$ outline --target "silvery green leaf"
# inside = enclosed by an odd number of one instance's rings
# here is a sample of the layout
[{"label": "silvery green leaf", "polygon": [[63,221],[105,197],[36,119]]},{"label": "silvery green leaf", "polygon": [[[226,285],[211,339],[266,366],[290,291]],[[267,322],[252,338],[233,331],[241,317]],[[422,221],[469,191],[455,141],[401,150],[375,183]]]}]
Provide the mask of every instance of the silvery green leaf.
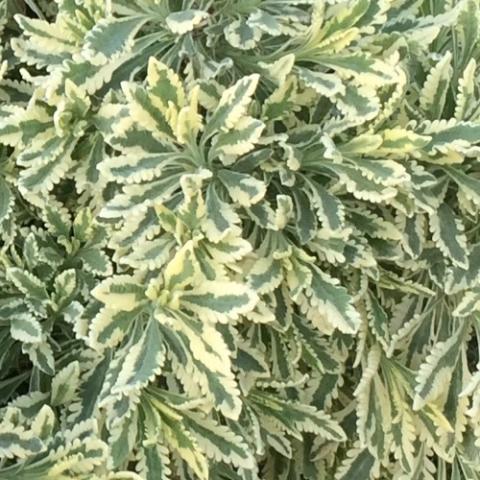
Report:
[{"label": "silvery green leaf", "polygon": [[234,127],[240,118],[244,116],[251,101],[251,97],[255,91],[259,80],[259,75],[254,74],[241,79],[234,85],[223,92],[216,108],[212,114],[205,129],[204,136],[209,137],[218,130],[223,131],[227,131]]},{"label": "silvery green leaf", "polygon": [[247,207],[259,202],[264,196],[266,192],[266,186],[263,181],[257,179],[249,175],[235,172],[231,170],[225,170],[223,169],[218,172],[218,176],[220,180],[225,186],[232,200],[243,206]]},{"label": "silvery green leaf", "polygon": [[13,203],[13,200],[10,189],[8,185],[3,178],[0,178],[0,221],[4,220],[9,214]]},{"label": "silvery green leaf", "polygon": [[145,17],[128,17],[121,19],[112,18],[101,19],[86,36],[82,54],[86,58],[95,65],[104,64],[113,57],[121,54],[132,47],[133,39],[139,30],[147,20]]},{"label": "silvery green leaf", "polygon": [[176,12],[169,14],[166,19],[166,23],[171,32],[177,34],[184,34],[195,29],[209,16],[207,12],[200,10],[189,9]]},{"label": "silvery green leaf", "polygon": [[234,47],[243,50],[249,50],[255,47],[257,43],[261,38],[262,34],[261,30],[243,19],[238,19],[231,22],[224,28],[225,39]]},{"label": "silvery green leaf", "polygon": [[435,119],[440,118],[445,102],[452,70],[451,66],[452,56],[451,52],[447,51],[443,57],[432,69],[423,86],[420,99],[420,105],[427,114],[429,119]]},{"label": "silvery green leaf", "polygon": [[74,361],[58,372],[52,380],[52,385],[51,402],[54,407],[70,401],[74,398],[75,392],[80,383],[80,366],[78,361]]},{"label": "silvery green leaf", "polygon": [[414,410],[419,410],[427,403],[436,399],[442,392],[448,384],[462,349],[462,342],[468,329],[468,323],[465,323],[455,331],[452,336],[445,341],[436,343],[430,353],[420,367],[416,379],[415,394],[413,406]]},{"label": "silvery green leaf", "polygon": [[353,304],[352,298],[344,287],[339,285],[337,280],[318,269],[313,272],[312,282],[310,288],[310,301],[312,305],[312,309],[308,316],[314,325],[322,316],[334,327],[345,333],[353,333],[359,328],[360,322],[360,317]]},{"label": "silvery green leaf", "polygon": [[41,325],[37,318],[30,314],[25,313],[23,314],[16,314],[10,321],[10,332],[13,339],[26,343],[39,343],[43,341],[43,333]]},{"label": "silvery green leaf", "polygon": [[468,268],[467,245],[467,241],[464,232],[464,228],[459,219],[457,219],[453,211],[447,204],[443,203],[434,215],[430,215],[430,227],[434,241],[445,257],[450,259],[454,264],[462,268]]}]

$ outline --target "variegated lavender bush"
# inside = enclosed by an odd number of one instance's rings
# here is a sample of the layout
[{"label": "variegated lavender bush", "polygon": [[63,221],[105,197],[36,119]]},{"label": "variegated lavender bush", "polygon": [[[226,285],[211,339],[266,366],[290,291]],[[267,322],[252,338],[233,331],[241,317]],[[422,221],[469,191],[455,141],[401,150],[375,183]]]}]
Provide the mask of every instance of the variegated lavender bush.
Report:
[{"label": "variegated lavender bush", "polygon": [[480,98],[477,62],[480,58],[480,0],[1,0],[0,163],[0,480],[162,480],[166,479],[235,480],[469,480],[480,479],[480,382],[478,346],[480,331]]}]

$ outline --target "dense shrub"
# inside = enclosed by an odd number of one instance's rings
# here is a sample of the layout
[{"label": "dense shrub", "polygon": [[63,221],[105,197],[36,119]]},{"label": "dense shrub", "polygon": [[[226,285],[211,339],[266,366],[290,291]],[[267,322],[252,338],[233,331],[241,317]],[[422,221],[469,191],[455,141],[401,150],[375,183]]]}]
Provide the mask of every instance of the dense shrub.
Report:
[{"label": "dense shrub", "polygon": [[0,127],[0,402],[0,480],[109,479],[349,480],[480,479],[480,375],[477,368],[480,309],[480,108],[478,78],[480,4],[478,0],[56,0],[3,1]]}]

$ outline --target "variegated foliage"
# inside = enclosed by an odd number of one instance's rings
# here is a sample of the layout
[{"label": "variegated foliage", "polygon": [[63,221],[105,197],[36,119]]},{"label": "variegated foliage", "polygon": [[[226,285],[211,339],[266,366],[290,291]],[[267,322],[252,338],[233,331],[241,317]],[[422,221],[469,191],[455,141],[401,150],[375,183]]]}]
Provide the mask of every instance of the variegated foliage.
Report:
[{"label": "variegated foliage", "polygon": [[343,480],[480,479],[480,383],[478,343],[480,332],[480,97],[477,64],[480,60],[480,0],[182,0],[90,0],[24,1],[2,0],[0,106],[0,479]]}]

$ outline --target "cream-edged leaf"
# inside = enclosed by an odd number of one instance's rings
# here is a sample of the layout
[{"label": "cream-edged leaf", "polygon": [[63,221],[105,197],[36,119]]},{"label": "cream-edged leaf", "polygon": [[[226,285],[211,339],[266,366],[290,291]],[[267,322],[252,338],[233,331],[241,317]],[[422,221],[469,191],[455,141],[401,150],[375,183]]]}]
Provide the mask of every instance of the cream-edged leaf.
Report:
[{"label": "cream-edged leaf", "polygon": [[209,17],[208,13],[204,11],[200,10],[191,9],[181,10],[182,11],[174,12],[169,14],[166,19],[166,23],[171,32],[177,34],[181,35],[191,31],[198,27],[203,21]]},{"label": "cream-edged leaf", "polygon": [[164,362],[166,358],[166,351],[157,320],[151,317],[139,341],[129,348],[116,382],[112,390],[113,393],[126,394],[133,390],[137,390],[145,386],[154,379],[155,376],[159,374]]},{"label": "cream-edged leaf", "polygon": [[233,201],[238,202],[241,206],[248,207],[260,201],[264,196],[266,192],[266,186],[264,182],[246,174],[236,172],[232,170],[227,170],[223,169],[218,172],[218,177],[224,185]]},{"label": "cream-edged leaf", "polygon": [[144,297],[145,290],[133,276],[125,275],[117,275],[112,277],[107,278],[92,290],[93,297],[105,304],[109,308],[113,310],[131,311],[140,304]]},{"label": "cream-edged leaf", "polygon": [[100,20],[88,33],[86,37],[82,52],[85,58],[86,58],[95,65],[100,65],[123,53],[133,47],[133,39],[137,33],[147,20],[145,17],[137,17],[115,18],[111,17]]},{"label": "cream-edged leaf", "polygon": [[430,215],[430,227],[432,234],[433,240],[444,256],[452,261],[456,265],[462,268],[468,268],[468,256],[467,241],[461,221],[457,218],[452,210],[446,203],[442,203],[435,213],[436,214]]},{"label": "cream-edged leaf", "polygon": [[27,343],[39,343],[43,341],[43,333],[41,325],[37,318],[30,314],[26,313],[17,313],[10,319],[10,333],[13,339]]},{"label": "cream-edged leaf", "polygon": [[465,292],[460,301],[453,312],[453,315],[457,317],[467,317],[471,315],[480,311],[480,287],[477,287]]},{"label": "cream-edged leaf", "polygon": [[150,57],[148,64],[147,81],[148,89],[153,104],[167,116],[170,105],[171,103],[177,110],[185,105],[185,98],[186,96],[182,82],[177,74],[166,65],[160,62],[153,57]]},{"label": "cream-edged leaf", "polygon": [[226,323],[231,320],[237,320],[240,315],[250,312],[255,306],[258,300],[256,293],[250,288],[240,283],[228,282],[207,281],[190,291],[183,292],[180,297],[180,302],[182,306],[193,312],[201,318],[213,322]]},{"label": "cream-edged leaf", "polygon": [[22,344],[22,351],[28,354],[31,362],[42,371],[48,375],[54,375],[55,371],[55,360],[53,352],[51,347],[49,343],[45,341],[31,344]]},{"label": "cream-edged leaf", "polygon": [[431,137],[424,135],[419,135],[412,131],[398,127],[396,128],[386,129],[381,132],[382,134],[383,141],[379,149],[375,152],[380,155],[385,154],[393,154],[403,156],[417,151],[430,143]]},{"label": "cream-edged leaf", "polygon": [[272,395],[267,394],[254,391],[250,395],[257,409],[263,413],[274,419],[288,432],[296,436],[300,432],[310,432],[332,441],[341,442],[346,439],[345,433],[338,423],[328,414],[309,405],[302,404],[298,402],[288,402]]},{"label": "cream-edged leaf", "polygon": [[325,320],[334,327],[345,333],[355,333],[358,329],[360,325],[360,317],[353,304],[353,300],[344,287],[340,285],[336,279],[319,270],[314,270],[311,285],[308,291],[312,308],[307,311],[307,316],[314,325],[320,324]]},{"label": "cream-edged leaf", "polygon": [[473,58],[471,58],[458,82],[458,90],[455,109],[455,118],[460,121],[463,120],[468,120],[476,104],[475,99],[475,74],[477,66],[477,61]]},{"label": "cream-edged leaf", "polygon": [[90,323],[88,335],[88,343],[90,347],[98,351],[102,351],[107,348],[112,348],[121,342],[129,328],[133,325],[134,320],[142,313],[144,307],[140,306],[132,310],[117,310],[113,304],[111,307],[104,307],[94,316]]},{"label": "cream-edged leaf", "polygon": [[300,79],[304,82],[306,86],[313,88],[318,94],[323,95],[329,98],[333,98],[338,95],[344,95],[346,92],[346,88],[339,76],[334,73],[327,73],[317,72],[303,68],[298,68],[298,74]]},{"label": "cream-edged leaf", "polygon": [[274,258],[272,255],[266,257],[260,258],[256,261],[249,273],[249,284],[252,289],[260,294],[264,294],[272,291],[277,288],[283,279],[283,262]]},{"label": "cream-edged leaf", "polygon": [[234,127],[240,118],[244,116],[251,101],[251,98],[255,91],[259,80],[259,74],[253,74],[241,79],[234,85],[223,92],[217,107],[209,119],[203,135],[207,138],[218,131],[227,131]]},{"label": "cream-edged leaf", "polygon": [[203,417],[197,414],[189,413],[185,419],[187,427],[196,439],[199,445],[209,458],[239,467],[249,470],[254,468],[254,458],[248,446],[241,437],[237,435],[225,425],[221,425],[211,419]]},{"label": "cream-edged leaf", "polygon": [[251,25],[243,19],[238,19],[228,23],[228,24],[224,29],[224,36],[228,43],[234,47],[243,50],[249,50],[255,47],[258,42],[261,38],[262,34],[261,30]]},{"label": "cream-edged leaf", "polygon": [[14,426],[6,422],[0,426],[0,458],[5,459],[11,459],[15,458],[24,459],[42,452],[45,448],[44,443],[30,432],[19,426]]},{"label": "cream-edged leaf", "polygon": [[6,181],[0,176],[0,222],[7,218],[11,211],[11,208],[13,204],[13,197],[10,189]]},{"label": "cream-edged leaf", "polygon": [[259,120],[247,116],[239,119],[234,128],[227,132],[220,133],[215,137],[215,141],[213,149],[210,155],[217,155],[238,157],[247,153],[253,149],[260,138],[265,127],[264,123]]},{"label": "cream-edged leaf", "polygon": [[440,117],[444,107],[452,70],[451,64],[452,58],[452,53],[448,50],[445,54],[431,70],[423,86],[420,98],[420,104],[422,108],[427,114],[430,119],[436,119]]},{"label": "cream-edged leaf", "polygon": [[212,183],[207,187],[206,202],[206,218],[203,223],[203,229],[208,239],[215,243],[223,240],[226,236],[239,230],[238,224],[240,223],[240,218],[230,204],[223,201],[219,196],[214,184]]},{"label": "cream-edged leaf", "polygon": [[192,283],[198,271],[198,267],[193,252],[193,248],[194,246],[193,241],[189,241],[176,252],[174,256],[167,265],[164,272],[165,286],[169,289],[180,289]]},{"label": "cream-edged leaf", "polygon": [[57,373],[52,380],[51,395],[51,404],[54,406],[65,404],[69,402],[74,398],[76,389],[79,387],[80,381],[80,366],[78,361],[73,361]]},{"label": "cream-edged leaf", "polygon": [[45,286],[41,280],[33,274],[16,267],[10,267],[7,272],[8,277],[19,290],[28,297],[43,302],[48,301],[49,297]]},{"label": "cream-edged leaf", "polygon": [[456,330],[447,340],[436,343],[425,360],[420,366],[415,381],[415,394],[413,406],[413,410],[418,410],[428,403],[436,399],[439,395],[443,393],[448,385],[460,354],[461,354],[462,344],[467,330],[465,322],[461,327]]}]

